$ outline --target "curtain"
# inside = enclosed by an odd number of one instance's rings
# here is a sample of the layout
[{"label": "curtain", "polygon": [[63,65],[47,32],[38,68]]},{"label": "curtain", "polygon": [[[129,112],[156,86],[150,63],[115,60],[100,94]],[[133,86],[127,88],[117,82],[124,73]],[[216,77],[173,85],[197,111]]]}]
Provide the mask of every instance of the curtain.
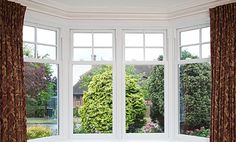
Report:
[{"label": "curtain", "polygon": [[0,142],[26,142],[26,104],[25,102],[26,96],[24,92],[23,81],[23,47],[22,45],[23,41],[22,36],[24,16],[26,7],[22,6],[19,4],[5,0],[0,0]]},{"label": "curtain", "polygon": [[236,3],[232,3],[226,5],[220,6],[210,9],[210,15],[211,37],[211,53],[212,75],[212,93],[211,116],[211,131],[210,142],[236,142]]}]

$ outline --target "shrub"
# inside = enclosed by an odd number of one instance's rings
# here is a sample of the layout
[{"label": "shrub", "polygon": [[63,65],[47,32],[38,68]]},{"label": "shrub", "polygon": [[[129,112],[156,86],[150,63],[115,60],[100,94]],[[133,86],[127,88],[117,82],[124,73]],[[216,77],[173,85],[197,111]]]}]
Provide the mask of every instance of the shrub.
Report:
[{"label": "shrub", "polygon": [[[88,91],[85,92],[83,96],[83,104],[80,109],[80,113],[82,125],[81,126],[79,132],[90,133],[108,133],[112,132],[112,70],[111,66],[106,66],[104,72],[94,75],[88,86]],[[137,82],[138,80],[129,75],[126,75],[126,128],[128,132],[133,132],[136,128],[140,128],[144,125],[145,121],[144,116],[145,107],[144,102],[144,98],[141,92],[140,87]]]},{"label": "shrub", "polygon": [[211,91],[210,70],[210,64],[208,63],[202,63],[200,64],[187,64],[180,67],[180,93],[181,91],[180,97],[180,101],[183,105],[182,106],[185,113],[185,116],[184,129],[187,130],[199,129],[204,126],[205,128],[209,128],[210,126],[210,101]]},{"label": "shrub", "polygon": [[47,127],[39,126],[32,126],[34,127],[27,128],[27,139],[32,139],[45,137],[52,136],[53,133],[51,129]]},{"label": "shrub", "polygon": [[193,131],[186,131],[186,134],[197,136],[204,137],[209,137],[210,133],[210,129],[208,129],[210,128],[206,129],[203,127],[199,128],[201,129],[196,129]]},{"label": "shrub", "polygon": [[141,132],[144,133],[158,133],[163,132],[158,123],[150,122],[149,122],[143,127]]},{"label": "shrub", "polygon": [[162,65],[158,65],[154,66],[151,72],[150,76],[148,80],[148,92],[150,96],[152,102],[150,116],[152,120],[152,122],[158,122],[158,123],[161,128],[163,132],[164,130],[164,66]]},{"label": "shrub", "polygon": [[[197,130],[204,126],[207,130],[210,126],[210,113],[211,81],[210,77],[211,72],[210,65],[209,63],[195,63],[193,64],[185,64],[181,66],[180,67],[180,102],[180,106],[183,111],[185,119],[183,120],[184,122],[182,128],[185,131]],[[197,58],[196,56],[192,56],[189,52],[185,51],[183,52],[182,53],[182,59],[189,59],[189,58],[193,59]]]}]

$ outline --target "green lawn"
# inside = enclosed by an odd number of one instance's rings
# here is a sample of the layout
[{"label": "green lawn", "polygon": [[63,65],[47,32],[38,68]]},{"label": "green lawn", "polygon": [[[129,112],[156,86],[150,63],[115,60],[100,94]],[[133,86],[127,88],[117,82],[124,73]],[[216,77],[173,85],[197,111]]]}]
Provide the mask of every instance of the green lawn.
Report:
[{"label": "green lawn", "polygon": [[53,124],[57,123],[57,119],[52,119],[38,118],[27,118],[27,123],[30,124]]}]

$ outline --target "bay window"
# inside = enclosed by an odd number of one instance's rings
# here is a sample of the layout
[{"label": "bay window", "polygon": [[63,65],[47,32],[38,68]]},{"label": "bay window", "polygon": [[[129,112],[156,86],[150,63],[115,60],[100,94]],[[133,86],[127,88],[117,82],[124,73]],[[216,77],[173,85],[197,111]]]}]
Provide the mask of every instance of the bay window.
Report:
[{"label": "bay window", "polygon": [[[30,24],[24,26],[24,32],[23,36],[24,43],[25,83],[27,98],[27,128],[28,139],[33,139],[60,135],[68,130],[68,137],[77,138],[90,138],[102,136],[102,138],[117,138],[121,139],[132,138],[147,137],[164,139],[170,137],[181,136],[195,138],[209,137],[210,117],[211,72],[210,63],[210,28],[207,26],[201,26],[185,29],[177,30],[177,47],[170,48],[170,44],[173,40],[167,34],[174,34],[166,30],[154,29],[150,30],[140,29],[136,30],[128,29],[112,29],[108,30],[96,29],[89,29],[71,30],[66,32],[68,37],[68,41],[59,38],[59,29],[31,24]],[[69,126],[62,125],[64,130],[61,129],[59,134],[59,116],[64,115],[64,113],[70,116],[60,117],[60,122],[66,122]],[[64,92],[62,98],[69,98],[61,101],[65,105],[59,107],[60,89],[62,88]],[[60,52],[59,41],[66,43],[61,44],[69,47],[63,47],[64,52]],[[167,51],[173,55],[177,56],[168,58]],[[176,76],[171,76],[172,72]]]}]

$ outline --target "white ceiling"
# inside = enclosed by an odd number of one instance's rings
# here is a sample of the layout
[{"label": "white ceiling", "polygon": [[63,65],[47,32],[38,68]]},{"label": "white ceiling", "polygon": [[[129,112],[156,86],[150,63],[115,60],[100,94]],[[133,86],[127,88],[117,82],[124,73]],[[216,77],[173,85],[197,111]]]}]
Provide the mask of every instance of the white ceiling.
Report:
[{"label": "white ceiling", "polygon": [[195,6],[202,5],[215,1],[223,1],[221,0],[30,0],[32,1],[40,3],[44,3],[46,5],[59,8],[60,9],[67,11],[74,11],[79,12],[77,11],[83,12],[81,11],[88,12],[100,12],[129,12],[127,11],[134,12],[140,12],[138,11],[149,13],[167,13],[175,11],[193,7]]},{"label": "white ceiling", "polygon": [[11,1],[19,2],[26,6],[27,6],[27,11],[37,12],[43,14],[59,17],[65,19],[75,20],[76,19],[90,20],[99,19],[105,20],[106,19],[125,19],[132,20],[130,19],[139,20],[166,20],[178,18],[186,16],[195,15],[201,13],[208,14],[209,8],[213,7],[230,2],[236,2],[236,0],[13,0]]},{"label": "white ceiling", "polygon": [[[170,6],[189,3],[196,1],[197,0],[51,0],[65,5],[75,7],[73,6],[84,7],[111,7],[111,8],[115,7],[124,8],[122,7],[134,8],[138,7],[140,8],[147,7],[166,8],[170,7]],[[209,0],[204,0],[207,1],[211,1]]]}]

